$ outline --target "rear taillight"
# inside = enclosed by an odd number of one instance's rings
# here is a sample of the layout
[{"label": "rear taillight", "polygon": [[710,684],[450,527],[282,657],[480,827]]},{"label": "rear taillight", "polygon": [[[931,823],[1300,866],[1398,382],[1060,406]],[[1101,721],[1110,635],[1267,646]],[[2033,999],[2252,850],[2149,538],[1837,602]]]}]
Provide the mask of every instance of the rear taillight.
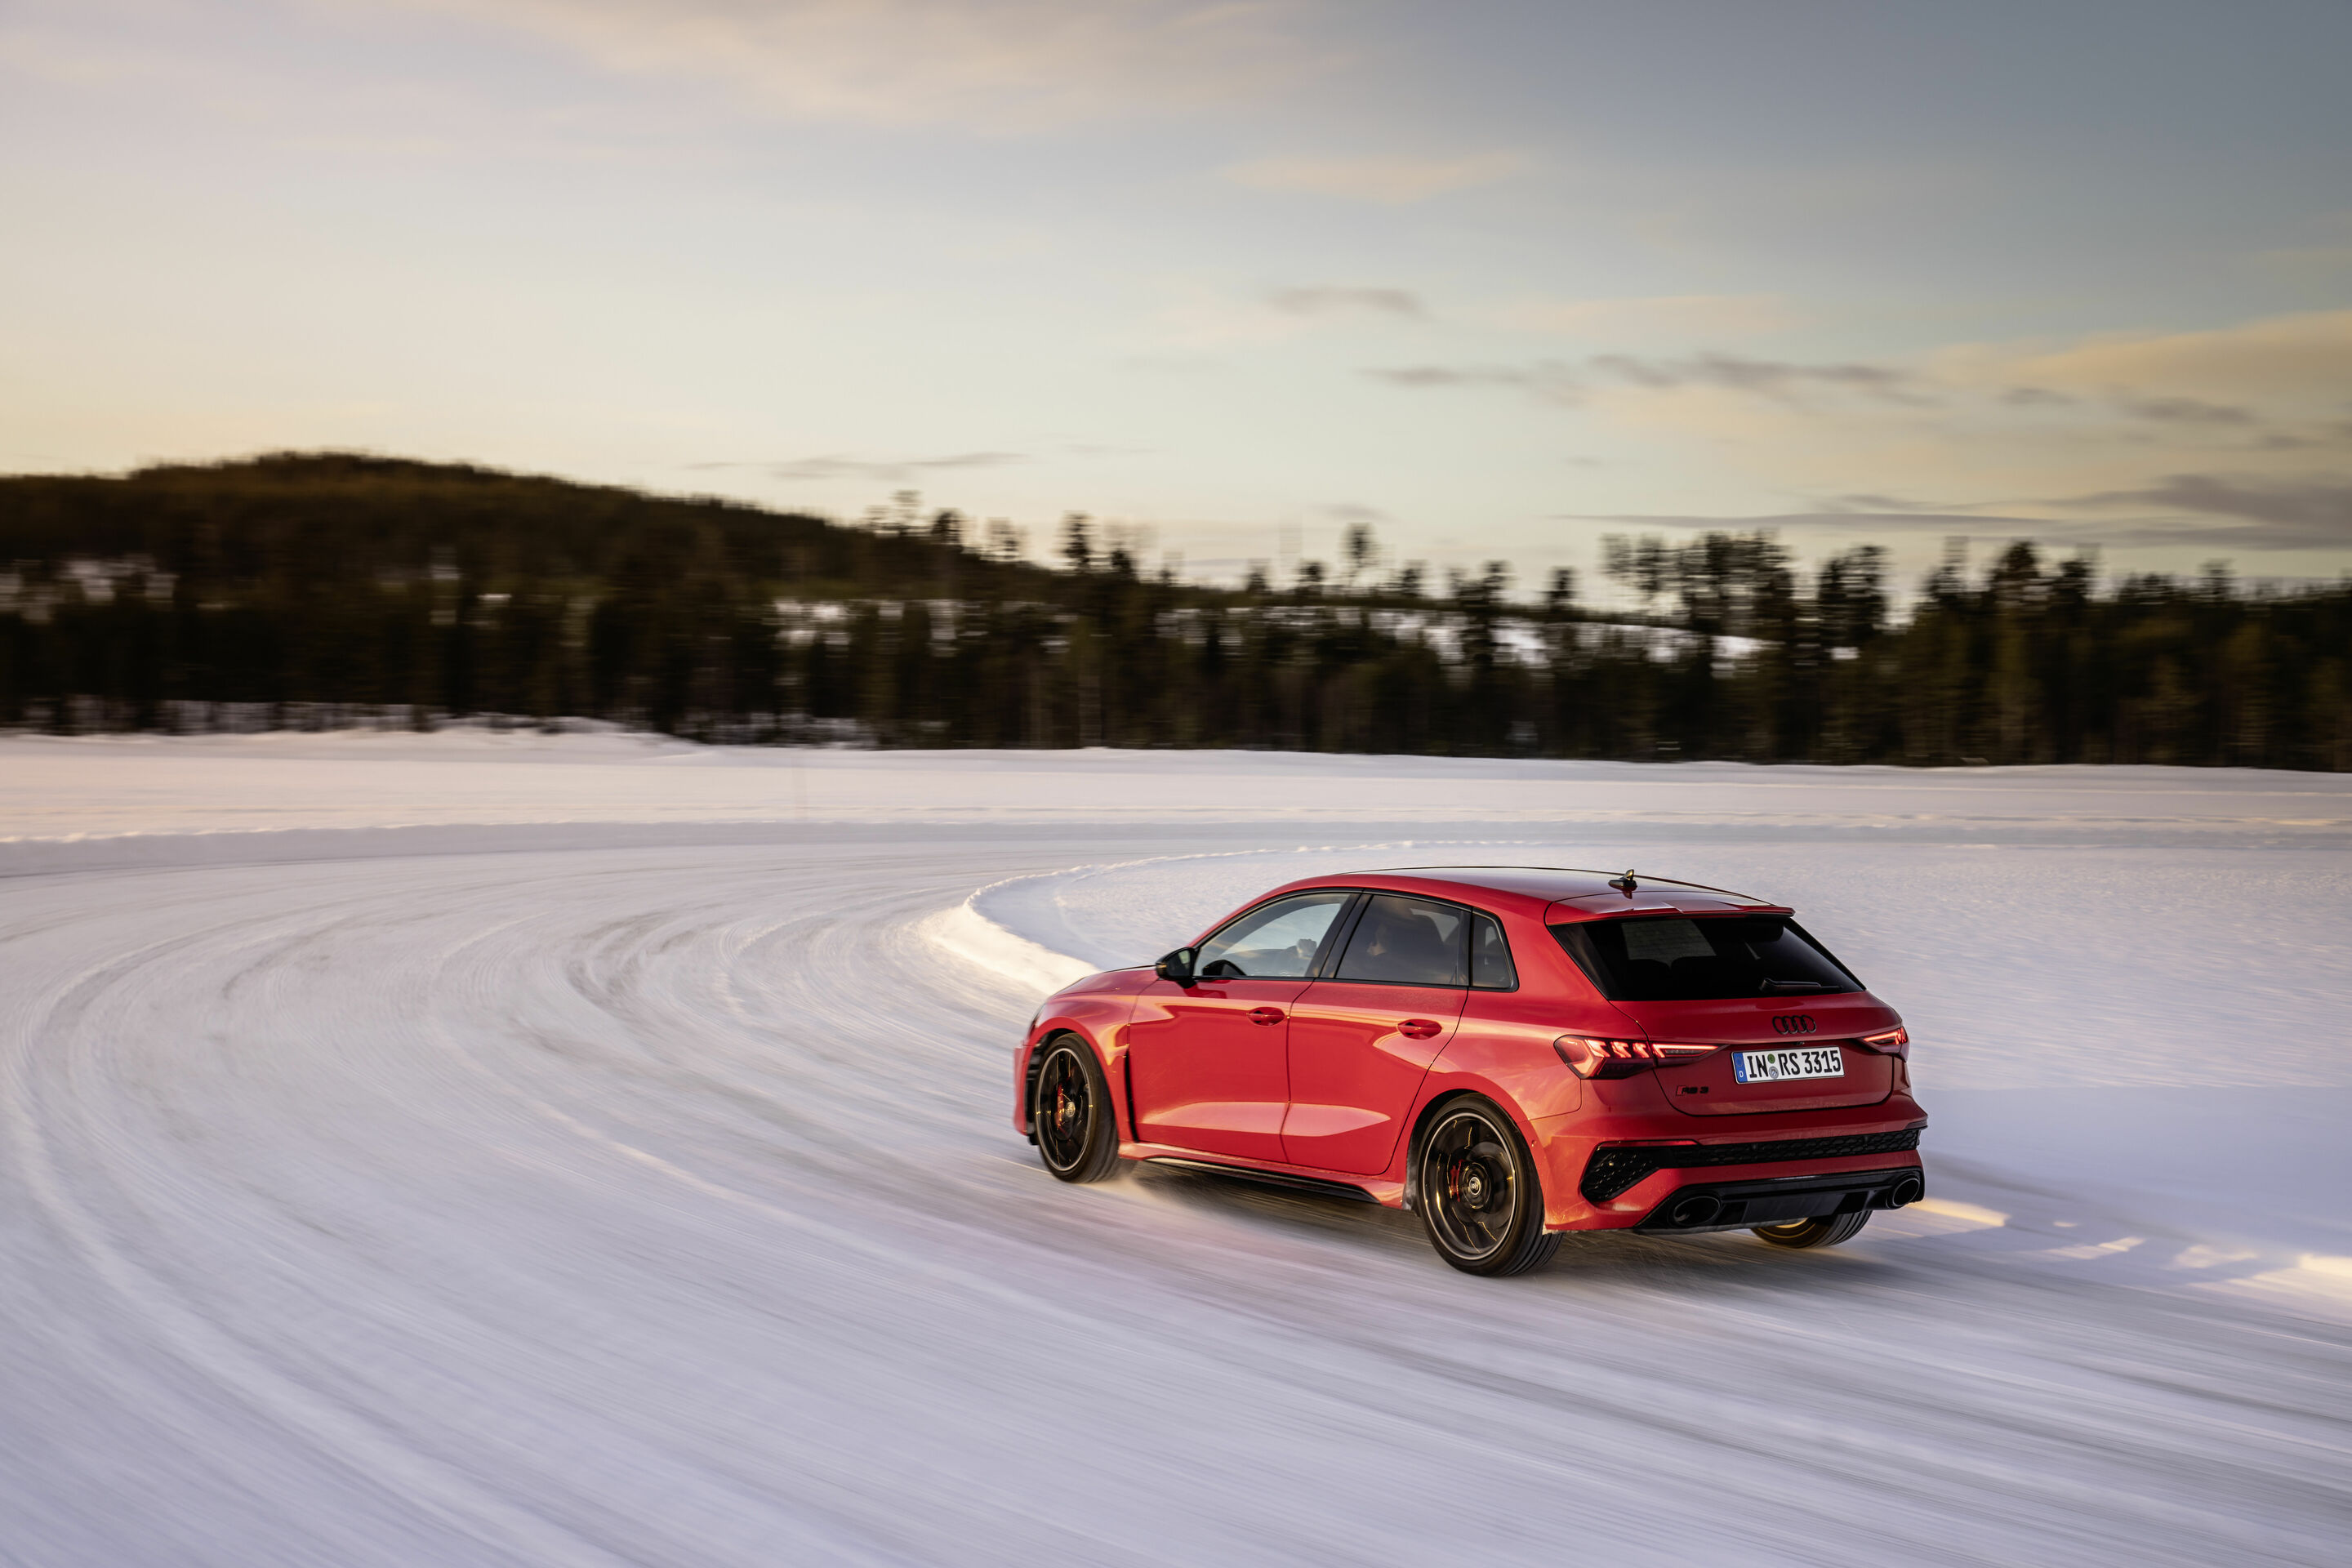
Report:
[{"label": "rear taillight", "polygon": [[1907,1060],[1910,1037],[1906,1027],[1898,1026],[1895,1029],[1860,1037],[1861,1044],[1875,1051]]},{"label": "rear taillight", "polygon": [[1621,1079],[1664,1065],[1706,1056],[1720,1047],[1711,1045],[1659,1044],[1644,1040],[1611,1039],[1564,1035],[1554,1040],[1555,1049],[1564,1062],[1581,1076],[1590,1079]]}]

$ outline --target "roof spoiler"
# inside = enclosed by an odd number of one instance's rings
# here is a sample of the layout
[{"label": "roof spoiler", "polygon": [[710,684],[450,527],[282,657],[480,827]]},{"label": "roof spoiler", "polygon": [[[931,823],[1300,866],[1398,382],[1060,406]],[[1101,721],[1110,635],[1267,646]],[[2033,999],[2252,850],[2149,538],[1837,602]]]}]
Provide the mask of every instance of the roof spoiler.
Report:
[{"label": "roof spoiler", "polygon": [[1568,923],[1636,915],[1675,914],[1697,917],[1761,915],[1791,916],[1795,912],[1791,907],[1752,901],[1729,902],[1744,896],[1727,894],[1726,902],[1712,899],[1676,898],[1674,892],[1645,888],[1632,895],[1608,894],[1557,901],[1547,907],[1543,919],[1546,925]]}]

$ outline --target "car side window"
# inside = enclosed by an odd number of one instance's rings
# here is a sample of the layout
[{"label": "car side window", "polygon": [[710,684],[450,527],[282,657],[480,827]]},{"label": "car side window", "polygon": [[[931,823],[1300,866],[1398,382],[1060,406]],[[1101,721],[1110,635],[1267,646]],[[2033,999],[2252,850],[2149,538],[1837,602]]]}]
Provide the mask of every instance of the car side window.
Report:
[{"label": "car side window", "polygon": [[1295,895],[1263,905],[1236,918],[1201,944],[1195,962],[1196,973],[1203,978],[1303,978],[1309,973],[1337,918],[1355,895],[1348,890]]},{"label": "car side window", "polygon": [[1473,917],[1471,944],[1471,984],[1475,987],[1505,990],[1515,989],[1517,983],[1508,947],[1498,922],[1487,914],[1477,914]]},{"label": "car side window", "polygon": [[1441,986],[1461,986],[1466,983],[1467,911],[1454,906],[1392,895],[1371,897],[1351,936],[1336,976],[1339,980]]}]

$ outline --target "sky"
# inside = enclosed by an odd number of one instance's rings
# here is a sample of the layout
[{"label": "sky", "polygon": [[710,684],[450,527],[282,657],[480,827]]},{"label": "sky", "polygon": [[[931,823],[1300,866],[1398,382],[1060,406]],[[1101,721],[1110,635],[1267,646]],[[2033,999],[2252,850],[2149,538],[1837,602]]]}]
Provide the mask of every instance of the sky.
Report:
[{"label": "sky", "polygon": [[2334,578],[2352,566],[2352,16],[2341,0],[1778,3],[1774,0],[0,0],[0,471],[97,471],[282,449],[358,447],[856,516],[899,493],[1022,528],[1041,557],[1072,510],[1203,580],[1336,557],[1343,530],[1368,523],[1386,564],[1512,563],[1524,592],[1561,564],[1593,573],[1602,536],[1769,527],[1805,560],[1874,542],[1911,577],[1962,536],[1979,565],[2014,537],[2122,571],[2189,571],[2224,558],[2244,577]]}]

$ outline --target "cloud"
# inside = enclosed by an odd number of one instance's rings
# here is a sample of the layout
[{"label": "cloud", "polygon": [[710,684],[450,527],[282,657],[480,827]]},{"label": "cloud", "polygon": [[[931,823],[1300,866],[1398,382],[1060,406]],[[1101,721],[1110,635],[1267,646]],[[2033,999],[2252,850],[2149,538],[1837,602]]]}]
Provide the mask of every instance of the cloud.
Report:
[{"label": "cloud", "polygon": [[1751,515],[1622,514],[1566,514],[1570,519],[1651,528],[1744,531],[1763,529],[1856,533],[1926,533],[1988,538],[2033,538],[2067,546],[2200,547],[2256,552],[2338,550],[2352,544],[2352,481],[2250,480],[2192,473],[2173,475],[2148,485],[2024,503],[2032,507],[2080,511],[2132,511],[2141,515],[2107,521],[1998,513],[1862,492],[1830,498],[1812,510]]},{"label": "cloud", "polygon": [[1393,205],[1412,204],[1445,193],[1495,184],[1522,173],[1529,164],[1524,154],[1507,151],[1494,151],[1449,158],[1383,157],[1354,158],[1305,157],[1272,158],[1231,166],[1223,173],[1232,181],[1258,190],[1305,193]]},{"label": "cloud", "polygon": [[1696,336],[1720,338],[1779,331],[1791,324],[1790,313],[1780,297],[1769,295],[1682,295],[1669,296],[1524,300],[1499,308],[1493,315],[1499,324],[1516,330],[1590,337],[1649,337]]},{"label": "cloud", "polygon": [[2085,398],[2181,399],[2216,405],[2339,406],[2352,383],[2352,309],[2264,318],[2226,328],[2176,333],[2102,334],[2055,350],[2033,345],[1965,344],[1935,356],[1937,375],[1957,383],[2001,385]]},{"label": "cloud", "polygon": [[2065,510],[2138,512],[2141,516],[2102,521],[1991,513],[1875,494],[1850,494],[1829,499],[1813,510],[1759,515],[1702,516],[1685,514],[1566,514],[1572,519],[1653,528],[1731,531],[1807,530],[1858,533],[1930,533],[1986,538],[2030,537],[2071,546],[2216,547],[2237,551],[2337,551],[2352,545],[2352,481],[2238,479],[2188,472],[2168,476],[2152,484],[2024,503]]},{"label": "cloud", "polygon": [[[184,62],[174,61],[168,53],[121,35],[133,30],[118,26],[113,37],[74,37],[59,31],[48,31],[21,24],[0,30],[0,71],[68,88],[102,88],[167,80],[184,75]],[[109,17],[119,25],[124,18]]]},{"label": "cloud", "polygon": [[2352,447],[2352,422],[2340,422],[2299,434],[2278,431],[2266,432],[2253,445],[2255,449],[2280,451]]},{"label": "cloud", "polygon": [[2253,259],[2257,267],[2275,279],[2302,287],[2336,292],[2352,284],[2352,245],[2331,245],[2275,249],[2256,253]]},{"label": "cloud", "polygon": [[1828,510],[1752,515],[1711,516],[1681,514],[1557,514],[1561,521],[1598,521],[1644,527],[1733,531],[1805,530],[1867,533],[1885,531],[1928,532],[1945,536],[2063,538],[2083,526],[2042,519],[1956,512],[1874,511]]},{"label": "cloud", "polygon": [[[1801,361],[1751,356],[1716,350],[1670,356],[1612,353],[1534,370],[1493,366],[1418,366],[1370,373],[1402,385],[1539,386],[1555,397],[1570,379],[1591,391],[1609,384],[1653,392],[1706,389],[1735,392],[1810,412],[1823,394],[1906,408],[1938,407],[1962,421],[2004,409],[2068,416],[2065,432],[2096,432],[2103,416],[2109,437],[2144,444],[2166,428],[2190,441],[2235,432],[2268,450],[2333,445],[2347,427],[2341,417],[2352,383],[2352,310],[2276,318],[2210,331],[2093,339],[2058,351],[1962,344],[1911,363]],[[1598,301],[1559,308],[1558,323],[1606,322],[1612,309],[1668,308],[1713,297],[1660,297],[1656,300]]]},{"label": "cloud", "polygon": [[2117,406],[2133,417],[2162,424],[2244,426],[2257,423],[2253,413],[2241,406],[2215,404],[2193,397],[2174,395],[2139,396],[2126,395],[2116,399]]},{"label": "cloud", "polygon": [[1556,362],[1545,362],[1525,366],[1501,365],[1456,366],[1428,364],[1367,368],[1362,374],[1393,385],[1412,388],[1500,387],[1529,392],[1549,401],[1570,405],[1581,402],[1586,389],[1569,365]]},{"label": "cloud", "polygon": [[1917,405],[1937,401],[1911,372],[1891,367],[1861,363],[1810,363],[1761,360],[1712,353],[1679,360],[1643,359],[1620,354],[1598,355],[1590,362],[1596,371],[1637,386],[1667,389],[1696,385],[1716,387],[1785,400],[1806,389],[1827,388],[1854,392],[1885,401]]},{"label": "cloud", "polygon": [[1559,402],[1580,402],[1594,377],[1651,391],[1699,387],[1728,390],[1791,404],[1804,392],[1823,389],[1856,393],[1877,401],[1911,405],[1929,405],[1937,401],[1926,384],[1906,370],[1858,363],[1808,363],[1759,360],[1711,352],[1685,359],[1659,359],[1614,354],[1591,356],[1580,368],[1554,360],[1524,366],[1425,364],[1370,369],[1363,374],[1396,385],[1421,388],[1493,386],[1521,388]]},{"label": "cloud", "polygon": [[1831,498],[1822,503],[1826,510],[1842,514],[1859,513],[1921,513],[1949,512],[1955,510],[1950,503],[1926,502],[1882,493],[1853,493]]},{"label": "cloud", "polygon": [[1145,326],[1150,346],[1161,350],[1200,350],[1287,342],[1313,332],[1363,325],[1368,319],[1383,322],[1427,321],[1429,312],[1418,295],[1400,288],[1340,285],[1286,286],[1239,295],[1223,287],[1190,282],[1179,284]]},{"label": "cloud", "polygon": [[1263,94],[1335,63],[1328,51],[1303,41],[1301,25],[1320,6],[1312,0],[398,0],[412,7],[538,36],[614,72],[717,81],[758,108],[793,118],[883,125],[955,124],[985,131],[1017,131],[1142,113],[1190,110]]},{"label": "cloud", "polygon": [[1417,295],[1399,288],[1328,287],[1288,287],[1270,291],[1267,300],[1277,310],[1291,314],[1307,316],[1351,310],[1360,310],[1417,319],[1426,318],[1427,311]]},{"label": "cloud", "polygon": [[846,479],[875,482],[903,482],[929,473],[1000,468],[1031,460],[1024,454],[992,451],[979,451],[932,458],[874,460],[829,456],[766,462],[708,462],[688,465],[696,469],[759,468],[776,479],[791,481],[824,481]]},{"label": "cloud", "polygon": [[2280,480],[2241,480],[2203,474],[2175,474],[2147,487],[2104,491],[2054,500],[2047,504],[2071,509],[2099,510],[2150,507],[2237,520],[2223,527],[2175,527],[2158,524],[2131,530],[2131,542],[2219,544],[2264,550],[2341,549],[2352,544],[2352,483],[2338,479]]}]

